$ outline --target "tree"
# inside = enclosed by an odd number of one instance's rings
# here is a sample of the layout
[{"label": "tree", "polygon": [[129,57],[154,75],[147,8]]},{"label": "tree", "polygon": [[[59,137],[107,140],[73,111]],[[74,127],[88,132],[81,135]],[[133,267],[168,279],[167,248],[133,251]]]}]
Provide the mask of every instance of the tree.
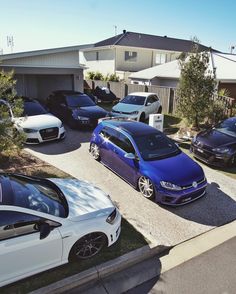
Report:
[{"label": "tree", "polygon": [[177,110],[181,116],[187,119],[187,121],[195,127],[199,129],[199,123],[203,121],[207,117],[210,105],[212,104],[212,98],[215,92],[215,88],[216,84],[214,74],[209,68],[209,52],[198,52],[198,44],[194,43],[193,49],[190,55],[186,58],[180,60],[181,75],[177,91]]},{"label": "tree", "polygon": [[[23,147],[24,135],[18,133],[14,127],[9,110],[6,104],[2,103],[0,105],[0,154],[3,153],[6,155],[10,155],[13,150],[19,150]],[[0,98],[11,105],[13,113],[17,118],[21,115],[23,111],[23,105],[21,99],[15,99],[16,93],[15,86],[16,82],[13,78],[13,72],[8,72],[0,71]]]}]

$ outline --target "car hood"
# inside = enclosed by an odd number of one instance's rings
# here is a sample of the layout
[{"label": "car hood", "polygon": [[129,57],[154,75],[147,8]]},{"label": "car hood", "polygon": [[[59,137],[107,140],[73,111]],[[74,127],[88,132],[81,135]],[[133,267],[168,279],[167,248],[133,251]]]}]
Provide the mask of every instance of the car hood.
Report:
[{"label": "car hood", "polygon": [[17,118],[14,118],[14,122],[16,126],[16,127],[25,128],[41,129],[46,128],[56,127],[60,127],[61,125],[61,121],[56,117],[51,114],[43,114],[41,115],[29,116]]},{"label": "car hood", "polygon": [[[198,144],[202,145],[206,145],[212,148],[214,148],[222,146],[231,144],[236,142],[236,138],[225,134],[216,130],[217,129],[212,129],[205,131],[198,134],[196,138],[196,139],[199,143]],[[197,141],[195,144],[197,145]]]},{"label": "car hood", "polygon": [[101,118],[106,116],[107,115],[107,111],[106,111],[102,108],[96,105],[97,106],[90,106],[77,108],[73,109],[73,111],[74,115],[83,116],[91,118]]},{"label": "car hood", "polygon": [[130,113],[135,111],[139,111],[143,106],[144,105],[136,105],[123,103],[119,103],[113,107],[112,110],[117,111]]},{"label": "car hood", "polygon": [[152,173],[157,181],[157,185],[161,180],[165,181],[170,182],[174,184],[182,186],[186,186],[191,185],[195,181],[201,181],[204,177],[204,173],[200,165],[193,160],[188,156],[184,153],[182,151],[179,155],[163,159],[152,161],[147,161],[145,164],[148,170],[152,170]]},{"label": "car hood", "polygon": [[72,219],[80,217],[80,220],[92,217],[103,214],[108,215],[115,207],[108,195],[106,195],[103,191],[98,188],[87,182],[74,179],[58,179],[52,178],[54,179],[49,179],[53,182],[59,187],[65,196],[68,203],[69,209],[69,214],[68,218]]}]

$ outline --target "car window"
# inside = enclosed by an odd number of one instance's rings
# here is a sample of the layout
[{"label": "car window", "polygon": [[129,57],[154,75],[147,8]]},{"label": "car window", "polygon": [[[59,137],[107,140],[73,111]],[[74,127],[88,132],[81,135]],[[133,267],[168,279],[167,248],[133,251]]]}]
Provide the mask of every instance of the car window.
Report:
[{"label": "car window", "polygon": [[139,105],[144,105],[146,97],[144,96],[129,95],[127,96],[120,101],[122,103],[128,104]]},{"label": "car window", "polygon": [[113,129],[105,127],[101,130],[100,135],[106,140],[108,140],[126,152],[135,154],[135,151],[133,146],[131,142],[128,137],[121,133],[120,133]]},{"label": "car window", "polygon": [[23,207],[30,209],[57,216],[65,218],[68,214],[68,208],[67,203],[64,197],[62,197],[58,190],[48,183],[40,181],[32,180],[31,179],[19,176],[15,176],[11,175],[10,177],[11,183],[11,187],[13,191],[13,196],[12,205]]},{"label": "car window", "polygon": [[157,96],[153,95],[150,95],[147,99],[146,105],[147,103],[151,103],[151,104],[158,101],[158,100]]},{"label": "car window", "polygon": [[175,143],[171,141],[171,140],[161,133],[156,133],[139,136],[134,138],[134,142],[135,141],[142,158],[145,160],[156,160],[171,157],[181,153],[181,150],[177,147]]},{"label": "car window", "polygon": [[220,123],[215,127],[216,130],[220,132],[231,136],[236,137],[236,118],[232,117],[234,118],[231,118],[227,119]]},{"label": "car window", "polygon": [[96,105],[90,97],[85,94],[82,94],[78,95],[70,95],[66,96],[66,100],[69,107],[83,107],[94,106]]},{"label": "car window", "polygon": [[38,228],[37,224],[41,221],[39,217],[24,213],[11,211],[0,211],[0,240],[3,240],[16,237],[33,233],[38,232]]},{"label": "car window", "polygon": [[24,107],[23,116],[32,116],[46,114],[47,112],[42,105],[36,102],[24,102]]}]

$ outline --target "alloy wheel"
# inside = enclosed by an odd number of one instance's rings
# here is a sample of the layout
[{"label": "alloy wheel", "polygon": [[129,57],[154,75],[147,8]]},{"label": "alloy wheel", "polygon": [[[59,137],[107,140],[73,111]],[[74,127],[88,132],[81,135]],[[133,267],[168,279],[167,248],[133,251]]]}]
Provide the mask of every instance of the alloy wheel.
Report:
[{"label": "alloy wheel", "polygon": [[154,187],[150,179],[144,176],[141,176],[139,179],[138,183],[139,189],[142,194],[145,198],[152,199],[154,196]]},{"label": "alloy wheel", "polygon": [[87,235],[86,235],[79,240],[78,240],[74,246],[74,255],[79,259],[86,259],[91,257],[99,253],[105,244],[106,242],[106,238],[104,234],[100,233],[91,233]]},{"label": "alloy wheel", "polygon": [[100,159],[100,155],[99,148],[95,143],[92,143],[90,148],[90,152],[92,156],[95,160],[99,160]]}]

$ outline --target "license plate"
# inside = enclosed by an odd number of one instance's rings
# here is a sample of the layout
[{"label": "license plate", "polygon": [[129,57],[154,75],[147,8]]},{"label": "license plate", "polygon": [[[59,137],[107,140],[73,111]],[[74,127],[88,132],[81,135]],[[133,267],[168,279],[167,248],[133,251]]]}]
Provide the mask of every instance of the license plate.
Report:
[{"label": "license plate", "polygon": [[81,121],[83,125],[84,124],[88,124],[88,123],[87,119],[86,121]]},{"label": "license plate", "polygon": [[52,128],[48,128],[50,129],[46,129],[46,133],[50,133],[54,131],[54,129]]}]

